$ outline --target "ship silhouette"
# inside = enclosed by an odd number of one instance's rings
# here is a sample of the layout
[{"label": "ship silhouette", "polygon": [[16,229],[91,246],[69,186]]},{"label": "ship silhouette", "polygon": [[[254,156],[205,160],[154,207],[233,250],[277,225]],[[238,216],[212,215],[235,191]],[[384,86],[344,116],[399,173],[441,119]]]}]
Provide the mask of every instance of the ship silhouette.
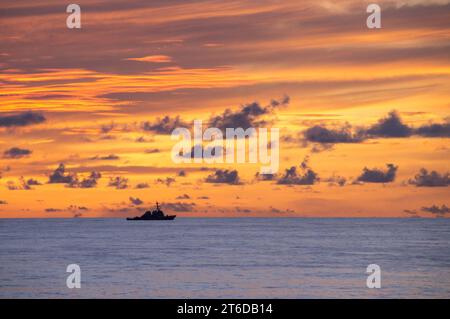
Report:
[{"label": "ship silhouette", "polygon": [[165,215],[163,211],[160,208],[158,202],[156,202],[156,210],[150,211],[146,211],[142,216],[138,217],[138,216],[131,218],[127,218],[127,220],[174,220],[176,216],[177,215]]}]

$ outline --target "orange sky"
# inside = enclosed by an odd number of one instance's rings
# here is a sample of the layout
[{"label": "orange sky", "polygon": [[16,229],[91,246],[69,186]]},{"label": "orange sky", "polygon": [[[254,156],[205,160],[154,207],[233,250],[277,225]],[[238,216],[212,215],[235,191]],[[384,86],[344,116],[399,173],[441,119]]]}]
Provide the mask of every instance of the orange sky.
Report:
[{"label": "orange sky", "polygon": [[[450,204],[448,182],[449,165],[450,67],[450,0],[378,1],[382,9],[382,29],[367,29],[366,22],[368,1],[277,1],[273,0],[187,1],[77,1],[81,8],[82,29],[67,29],[65,5],[55,1],[2,1],[0,12],[0,217],[121,217],[137,215],[158,200],[166,211],[182,216],[264,216],[373,217],[446,216]],[[206,124],[214,117],[237,125],[245,120],[255,124],[265,121],[264,127],[280,128],[280,172],[267,182],[256,177],[260,164],[174,164],[171,159],[170,123],[161,129],[161,121],[166,115],[190,126],[193,119],[202,119]],[[301,178],[300,163],[309,158],[308,168],[319,176],[310,183],[282,182],[286,169],[296,166]],[[237,170],[239,179],[223,183],[213,182],[207,177],[220,169]],[[77,175],[78,183],[52,183],[50,176],[62,162],[65,166],[64,176]],[[397,167],[394,177],[384,182],[362,175],[365,167],[372,173],[388,174],[389,162]],[[254,101],[264,114],[244,117],[245,108]],[[121,189],[107,184],[117,176],[128,180]],[[266,107],[274,100],[280,101],[288,97],[289,103],[279,107]],[[421,168],[427,169],[426,183],[415,179]],[[102,174],[93,186],[88,182],[92,171]],[[318,129],[333,134],[334,141],[316,133]],[[408,134],[398,135],[400,129],[408,130]]]}]

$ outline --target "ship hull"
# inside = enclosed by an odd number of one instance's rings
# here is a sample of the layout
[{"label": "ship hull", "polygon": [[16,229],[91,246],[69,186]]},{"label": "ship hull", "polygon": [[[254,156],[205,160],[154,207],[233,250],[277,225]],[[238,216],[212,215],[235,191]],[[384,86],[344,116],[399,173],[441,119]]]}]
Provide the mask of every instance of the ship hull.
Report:
[{"label": "ship hull", "polygon": [[126,220],[133,221],[152,221],[169,220],[174,220],[176,216],[177,215],[167,215],[169,216],[159,217],[154,217],[146,218],[138,217],[130,218],[126,218]]}]

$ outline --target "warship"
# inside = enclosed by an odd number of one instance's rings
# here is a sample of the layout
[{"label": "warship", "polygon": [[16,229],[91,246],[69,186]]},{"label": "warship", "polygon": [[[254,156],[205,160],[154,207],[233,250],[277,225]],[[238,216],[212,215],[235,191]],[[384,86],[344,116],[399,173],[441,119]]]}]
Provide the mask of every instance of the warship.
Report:
[{"label": "warship", "polygon": [[158,202],[156,202],[156,210],[150,211],[146,211],[142,216],[138,217],[138,216],[130,218],[127,218],[127,220],[174,220],[176,216],[177,215],[165,215],[163,211],[160,208]]}]

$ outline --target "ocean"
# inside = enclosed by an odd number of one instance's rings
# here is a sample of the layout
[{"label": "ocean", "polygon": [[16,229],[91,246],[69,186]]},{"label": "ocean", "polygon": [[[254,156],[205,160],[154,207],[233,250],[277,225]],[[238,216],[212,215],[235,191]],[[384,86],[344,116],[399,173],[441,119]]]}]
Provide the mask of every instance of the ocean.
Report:
[{"label": "ocean", "polygon": [[[450,298],[450,219],[368,219],[258,218],[179,218],[174,221],[128,221],[121,219],[0,219],[0,298]],[[366,269],[369,264],[378,264],[381,270],[381,289],[369,289],[366,284],[367,276]],[[81,288],[69,289],[65,282],[70,273],[65,271],[69,264],[76,264],[80,267]]]}]

